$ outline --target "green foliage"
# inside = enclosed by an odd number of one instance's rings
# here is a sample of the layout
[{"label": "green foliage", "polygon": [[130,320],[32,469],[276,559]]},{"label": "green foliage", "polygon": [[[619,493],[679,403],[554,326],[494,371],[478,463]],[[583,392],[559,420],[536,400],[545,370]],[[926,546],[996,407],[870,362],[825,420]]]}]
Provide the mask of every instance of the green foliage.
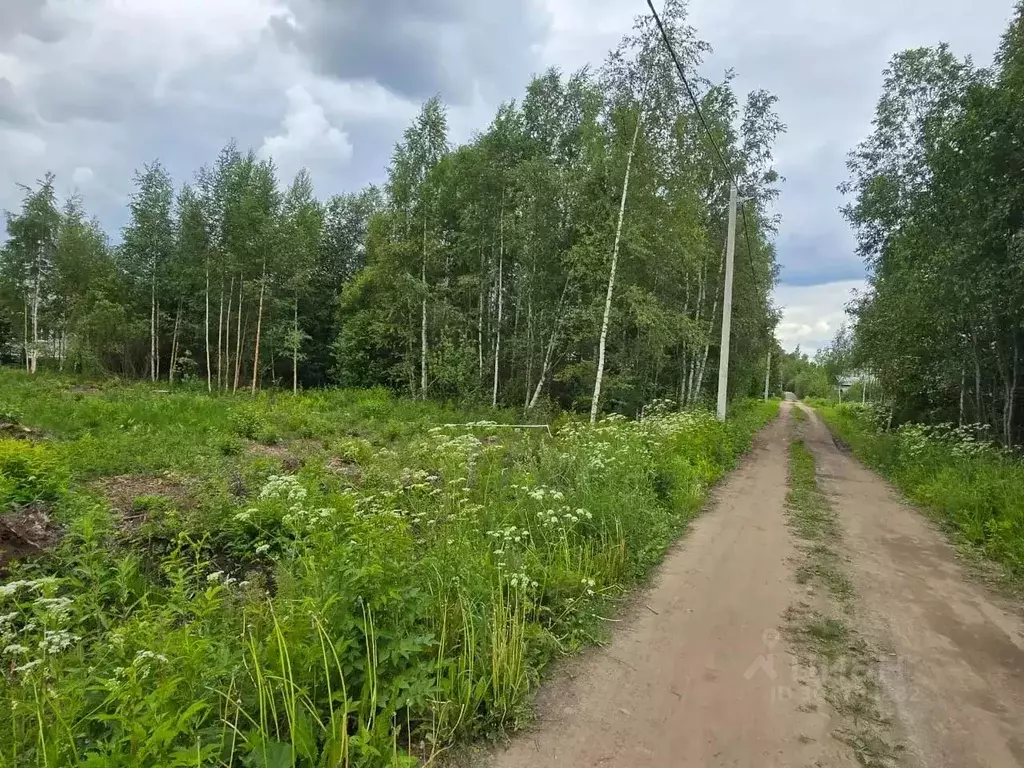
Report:
[{"label": "green foliage", "polygon": [[[461,146],[451,145],[446,108],[439,98],[430,98],[400,137],[383,186],[318,201],[309,171],[281,180],[273,161],[230,143],[189,182],[175,181],[158,161],[138,170],[119,243],[115,248],[76,197],[59,207],[52,175],[24,191],[21,209],[8,215],[9,239],[0,250],[0,324],[9,352],[61,371],[166,381],[169,387],[203,387],[216,392],[325,386],[386,387],[396,393],[535,410],[590,410],[601,367],[598,410],[634,416],[646,401],[668,396],[691,407],[707,400],[717,361],[729,184],[737,177],[747,200],[733,292],[732,397],[759,393],[776,318],[769,296],[776,276],[772,203],[779,191],[772,150],[783,128],[769,92],[737,93],[731,72],[719,83],[698,83],[704,120],[698,121],[653,21],[644,12],[601,66],[567,75],[552,69],[531,81],[522,99],[500,105],[489,127]],[[670,0],[662,10],[666,29],[687,65],[698,69],[709,48],[686,22],[686,2]],[[704,134],[705,121],[725,159],[726,169]]]},{"label": "green foliage", "polygon": [[869,269],[869,290],[855,302],[856,336],[852,351],[856,362],[876,374],[898,421],[988,423],[1004,445],[1014,446],[1020,439],[1019,361],[1024,330],[1020,310],[1024,297],[1021,267],[1024,244],[1024,154],[1021,127],[1024,121],[1024,6],[1018,4],[991,69],[977,69],[970,59],[959,60],[946,45],[905,51],[894,56],[887,71],[872,134],[850,154],[851,178],[844,190],[853,197],[846,211]]},{"label": "green foliage", "polygon": [[[51,460],[73,477],[69,490],[54,499],[66,530],[59,549],[17,565],[0,588],[0,695],[11,705],[0,710],[0,762],[11,765],[292,765],[413,766],[456,740],[495,734],[520,722],[547,662],[592,641],[611,602],[648,573],[761,425],[775,415],[776,403],[738,403],[726,425],[701,411],[679,413],[655,406],[641,423],[613,417],[592,426],[564,417],[552,439],[546,431],[505,429],[481,416],[508,417],[503,412],[455,410],[393,398],[384,390],[352,390],[258,398],[158,393],[144,385],[75,393],[61,379],[0,371],[2,399],[53,436],[44,446],[0,443],[6,462],[25,467],[24,476],[51,477]],[[121,488],[138,482],[129,513],[109,506],[91,478],[107,475]],[[268,456],[253,448],[222,450],[261,430],[275,430],[283,442]]]},{"label": "green foliage", "polygon": [[843,405],[820,408],[822,415],[834,433],[852,447],[856,454],[872,467],[893,481],[910,500],[931,510],[959,537],[1005,567],[1016,577],[1024,576],[1024,464],[992,441],[988,425],[970,425],[961,429],[948,424],[933,426],[909,424],[892,431],[885,430],[889,415],[883,408]]},{"label": "green foliage", "polygon": [[64,471],[46,446],[32,444],[23,440],[0,439],[0,504],[5,508],[37,502],[55,502],[61,498],[67,481]]}]

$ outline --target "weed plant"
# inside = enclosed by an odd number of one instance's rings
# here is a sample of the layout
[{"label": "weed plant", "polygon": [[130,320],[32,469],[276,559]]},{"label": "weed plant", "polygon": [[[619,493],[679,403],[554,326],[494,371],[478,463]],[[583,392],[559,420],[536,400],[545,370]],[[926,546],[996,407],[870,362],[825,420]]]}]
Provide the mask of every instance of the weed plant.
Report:
[{"label": "weed plant", "polygon": [[[704,412],[673,413],[662,409],[640,423],[612,417],[595,426],[564,417],[548,433],[502,428],[514,414],[401,401],[380,390],[234,396],[112,385],[83,393],[61,378],[0,371],[0,409],[14,413],[46,437],[34,443],[0,444],[0,479],[8,511],[31,500],[48,504],[65,529],[59,547],[38,558],[11,564],[0,582],[0,764],[15,766],[410,766],[433,760],[456,740],[487,737],[518,726],[547,662],[592,640],[613,600],[646,576],[778,404],[743,405],[726,425]],[[104,477],[172,477],[184,489],[180,497],[141,495],[129,511],[115,509],[101,490]]]}]

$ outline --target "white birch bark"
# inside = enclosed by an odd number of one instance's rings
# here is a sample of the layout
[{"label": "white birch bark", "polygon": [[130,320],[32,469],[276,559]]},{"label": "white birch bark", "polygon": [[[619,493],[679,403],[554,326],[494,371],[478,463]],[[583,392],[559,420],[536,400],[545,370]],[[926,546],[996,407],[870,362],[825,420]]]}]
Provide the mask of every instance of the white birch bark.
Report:
[{"label": "white birch bark", "polygon": [[423,292],[421,303],[421,363],[420,394],[422,400],[426,400],[427,392],[427,362],[428,352],[427,329],[427,284],[426,280],[427,234],[426,217],[424,213],[423,243],[422,248],[421,275],[421,288]]},{"label": "white birch bark", "polygon": [[498,383],[499,366],[500,360],[501,334],[503,315],[503,263],[504,241],[504,225],[503,212],[504,194],[503,190],[502,201],[499,217],[500,221],[499,230],[499,268],[497,292],[497,325],[495,343],[493,384],[492,393],[492,407],[497,407]]},{"label": "white birch bark", "polygon": [[[707,360],[709,355],[711,331],[714,326],[714,319],[717,315],[719,303],[719,294],[717,290],[716,293],[710,317],[711,328],[704,348],[703,355],[698,368],[696,379],[694,385],[693,395],[691,399],[691,405],[696,404],[698,402],[702,392]],[[723,248],[723,252],[719,275],[719,282],[721,286],[725,265],[725,251]]]},{"label": "white birch bark", "polygon": [[38,313],[40,298],[40,277],[39,273],[40,267],[37,260],[37,267],[34,279],[32,306],[32,339],[31,352],[30,373],[35,374],[37,370],[38,350]]},{"label": "white birch bark", "polygon": [[605,362],[606,346],[620,243],[632,163],[643,116],[643,106],[641,102],[634,132],[627,157],[627,161],[614,242],[602,325],[599,343],[598,364],[592,401],[590,419],[592,424],[596,423],[600,405],[600,398]]},{"label": "white birch bark", "polygon": [[259,373],[260,344],[261,338],[262,316],[266,283],[266,262],[264,258],[262,270],[260,290],[258,305],[257,323],[254,347],[254,357],[251,387],[251,394],[256,395]]},{"label": "white birch bark", "polygon": [[209,269],[209,256],[207,253],[205,281],[205,308],[204,331],[207,382],[208,388],[208,392],[212,392],[212,378],[211,359],[210,336],[210,303],[209,290],[210,286]]},{"label": "white birch bark", "polygon": [[155,382],[157,379],[156,356],[156,293],[155,289],[156,281],[155,262],[154,267],[151,273],[151,311],[150,342],[150,371],[151,381]]},{"label": "white birch bark", "polygon": [[562,308],[569,284],[567,279],[557,306],[553,325],[546,349],[537,385],[526,409],[531,410],[536,407],[538,401],[551,365],[551,361],[562,319]]},{"label": "white birch bark", "polygon": [[237,318],[237,326],[235,352],[235,362],[233,386],[233,391],[237,391],[240,381],[242,349],[241,345],[242,331],[242,303],[244,282],[240,274],[239,281],[240,289],[239,296]]}]

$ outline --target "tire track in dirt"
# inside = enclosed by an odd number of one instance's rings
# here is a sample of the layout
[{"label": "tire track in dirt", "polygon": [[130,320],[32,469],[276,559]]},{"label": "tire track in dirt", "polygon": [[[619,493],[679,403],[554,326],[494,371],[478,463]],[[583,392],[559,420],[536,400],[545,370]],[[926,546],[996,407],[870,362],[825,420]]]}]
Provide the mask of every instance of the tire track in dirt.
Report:
[{"label": "tire track in dirt", "polygon": [[843,766],[851,764],[844,747],[830,739],[831,720],[827,712],[801,704],[800,681],[792,679],[795,659],[777,630],[787,610],[804,590],[795,582],[790,561],[795,552],[785,518],[790,403],[783,403],[782,414],[758,436],[749,455],[715,493],[711,508],[693,524],[686,538],[671,551],[647,593],[640,595],[609,645],[566,663],[538,698],[539,724],[486,761],[495,768],[580,768],[600,765],[618,768],[677,768],[717,766]]},{"label": "tire track in dirt", "polygon": [[990,594],[985,588],[966,577],[953,549],[919,512],[902,502],[888,484],[838,448],[814,410],[800,405],[810,419],[804,427],[805,441],[817,461],[819,483],[831,500],[843,531],[844,551],[850,561],[849,572],[862,604],[858,627],[882,653],[881,682],[895,710],[907,751],[904,763],[931,768],[1000,768],[1024,765],[1024,626],[1019,609]]}]

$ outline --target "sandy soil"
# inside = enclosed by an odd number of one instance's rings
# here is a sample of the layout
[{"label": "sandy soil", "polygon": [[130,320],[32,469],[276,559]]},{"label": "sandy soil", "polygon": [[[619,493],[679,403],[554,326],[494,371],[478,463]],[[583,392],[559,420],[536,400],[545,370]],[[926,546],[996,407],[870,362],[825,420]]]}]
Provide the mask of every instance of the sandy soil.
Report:
[{"label": "sandy soil", "polygon": [[985,587],[965,577],[954,550],[921,513],[904,504],[886,483],[838,448],[812,409],[801,406],[811,419],[804,427],[805,440],[817,460],[819,483],[831,499],[843,529],[844,550],[850,561],[848,570],[860,599],[859,629],[881,652],[881,681],[897,713],[898,726],[907,748],[904,761],[909,766],[964,768],[1024,766],[1024,626],[1019,609],[990,594]]},{"label": "sandy soil", "polygon": [[668,556],[649,591],[639,596],[609,645],[569,663],[540,694],[538,727],[516,738],[508,749],[480,762],[499,768],[589,767],[628,768],[685,768],[689,766],[847,766],[841,747],[830,739],[829,713],[803,701],[801,683],[792,676],[792,658],[777,630],[786,610],[803,591],[794,581],[789,560],[794,551],[784,515],[790,404],[785,403],[782,416],[760,434],[748,459],[718,488],[712,505]]}]

